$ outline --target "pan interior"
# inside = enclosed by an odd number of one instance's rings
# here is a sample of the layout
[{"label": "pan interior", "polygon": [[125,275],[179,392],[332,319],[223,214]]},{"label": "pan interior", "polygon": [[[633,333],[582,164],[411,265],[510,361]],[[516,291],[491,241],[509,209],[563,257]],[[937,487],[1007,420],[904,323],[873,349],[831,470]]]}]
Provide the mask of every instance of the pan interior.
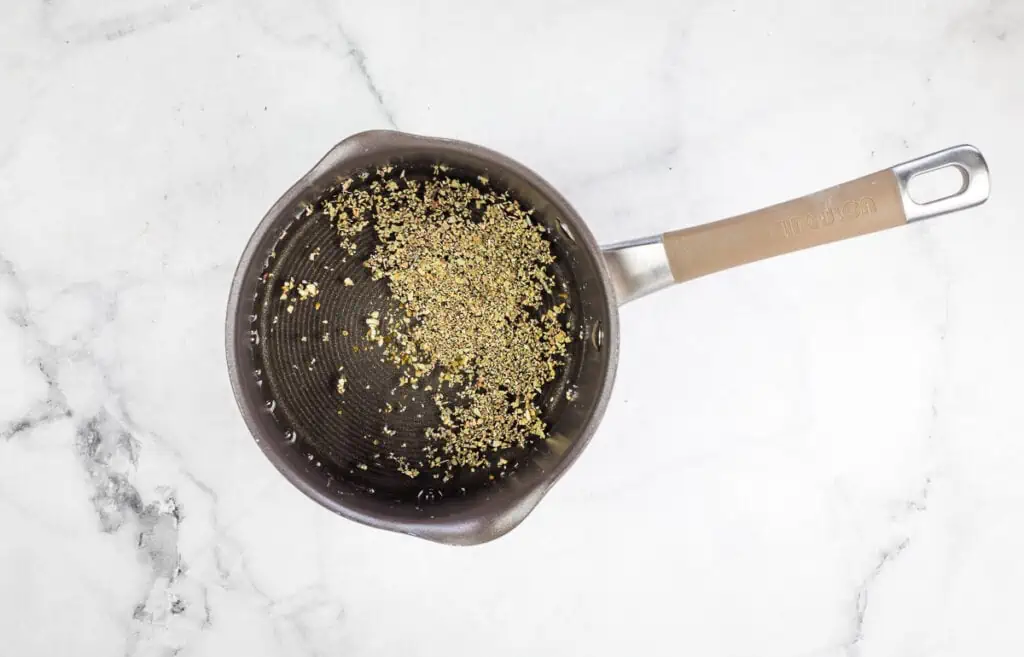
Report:
[{"label": "pan interior", "polygon": [[[336,172],[276,221],[265,240],[263,266],[255,272],[249,315],[249,357],[255,385],[253,397],[273,450],[325,495],[367,512],[429,508],[432,517],[473,505],[476,500],[502,494],[502,490],[538,480],[567,453],[594,409],[607,371],[601,343],[608,305],[592,253],[576,243],[569,218],[537,190],[512,176],[458,157],[402,155],[381,158]],[[406,180],[431,178],[438,163],[448,166],[447,176],[474,183],[480,175],[488,175],[490,187],[506,192],[534,211],[534,218],[546,227],[556,261],[550,271],[567,307],[563,322],[572,339],[555,379],[545,386],[538,404],[552,438],[494,454],[509,462],[505,469],[459,469],[449,481],[443,481],[443,472],[422,467],[415,478],[399,472],[398,458],[417,465],[423,458],[424,430],[440,422],[430,391],[399,385],[400,371],[383,357],[382,350],[365,339],[367,316],[393,307],[386,281],[374,281],[363,263],[379,244],[372,223],[355,237],[355,253],[343,249],[331,219],[317,210],[316,200],[335,194],[342,179],[352,178],[354,187],[405,172]],[[282,282],[290,280],[316,282],[320,294],[307,300],[281,300]],[[336,391],[339,374],[347,379],[343,395]],[[391,173],[378,173],[385,164],[394,167]],[[551,295],[541,313],[557,300]],[[313,213],[304,211],[312,199]]]}]

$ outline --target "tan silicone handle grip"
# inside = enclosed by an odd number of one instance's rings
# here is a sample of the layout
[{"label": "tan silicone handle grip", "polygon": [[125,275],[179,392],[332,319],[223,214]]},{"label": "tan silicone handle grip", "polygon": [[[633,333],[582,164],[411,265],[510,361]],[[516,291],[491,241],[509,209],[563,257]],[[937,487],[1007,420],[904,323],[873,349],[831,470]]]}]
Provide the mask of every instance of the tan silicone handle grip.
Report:
[{"label": "tan silicone handle grip", "polygon": [[663,236],[665,250],[675,282],[680,282],[748,263],[905,224],[906,216],[896,176],[892,170],[887,169],[804,197],[731,218],[668,233]]}]

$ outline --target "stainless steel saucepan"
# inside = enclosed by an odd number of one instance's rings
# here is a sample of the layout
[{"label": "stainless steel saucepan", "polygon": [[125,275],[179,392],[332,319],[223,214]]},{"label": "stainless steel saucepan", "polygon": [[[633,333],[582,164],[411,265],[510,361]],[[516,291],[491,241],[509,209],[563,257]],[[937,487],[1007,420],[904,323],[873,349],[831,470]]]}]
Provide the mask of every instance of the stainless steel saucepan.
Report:
[{"label": "stainless steel saucepan", "polygon": [[[586,447],[602,416],[611,391],[618,357],[618,306],[667,286],[747,263],[968,208],[984,202],[989,194],[988,169],[978,149],[960,145],[796,199],[735,217],[602,249],[570,203],[532,170],[498,153],[473,144],[386,131],[356,133],[336,146],[276,202],[257,227],[242,255],[230,292],[226,325],[227,357],[234,395],[247,425],[266,456],[302,492],[338,514],[372,526],[449,544],[474,544],[496,539],[519,524]],[[332,223],[306,210],[346,179],[390,164],[417,176],[442,163],[456,176],[486,176],[494,188],[506,190],[535,211],[536,220],[546,225],[556,259],[553,276],[569,298],[568,322],[576,337],[559,378],[546,389],[542,409],[551,437],[527,448],[502,455],[515,466],[509,477],[483,471],[461,473],[443,485],[427,471],[413,479],[399,472],[380,453],[416,458],[424,444],[423,430],[438,420],[426,404],[419,413],[382,415],[378,409],[392,402],[398,372],[358,344],[364,318],[388,297],[386,283],[372,280],[361,263],[375,246],[373,230],[362,231],[353,255],[339,247]],[[948,166],[960,172],[963,183],[955,193],[927,204],[915,203],[907,187],[914,176]],[[320,282],[318,305],[300,304],[289,313],[281,312],[279,282],[290,277]],[[349,374],[343,415],[338,413],[334,384],[339,365]],[[355,285],[339,284],[348,277]]]}]

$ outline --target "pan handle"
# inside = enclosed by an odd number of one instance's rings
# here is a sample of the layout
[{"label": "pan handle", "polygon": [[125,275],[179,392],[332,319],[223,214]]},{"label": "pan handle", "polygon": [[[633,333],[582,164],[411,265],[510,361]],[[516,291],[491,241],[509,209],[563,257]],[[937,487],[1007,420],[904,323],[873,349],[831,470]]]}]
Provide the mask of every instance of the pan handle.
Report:
[{"label": "pan handle", "polygon": [[[982,154],[972,146],[962,144],[799,198],[731,218],[667,233],[661,236],[615,245],[605,249],[605,256],[620,305],[673,284],[763,259],[870,233],[976,206],[987,200],[990,190],[988,169]],[[961,174],[962,182],[959,191],[923,204],[914,201],[907,188],[915,176],[952,166]]]}]

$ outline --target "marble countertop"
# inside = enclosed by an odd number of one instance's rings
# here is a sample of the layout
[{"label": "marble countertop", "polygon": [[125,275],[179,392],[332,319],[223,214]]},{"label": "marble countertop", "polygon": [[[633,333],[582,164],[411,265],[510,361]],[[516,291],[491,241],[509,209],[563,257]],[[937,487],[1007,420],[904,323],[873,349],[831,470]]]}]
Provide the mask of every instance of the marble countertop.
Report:
[{"label": "marble countertop", "polygon": [[[313,0],[39,0],[7,4],[0,26],[0,574],[0,653],[12,655],[373,655],[690,655],[734,657],[944,657],[1024,653],[1024,522],[1024,312],[1022,308],[1024,207],[1024,3],[1007,1],[711,2],[330,3]],[[231,398],[223,354],[223,311],[232,270],[255,223],[280,194],[342,136],[379,126],[477,141],[524,161],[562,189],[605,243],[713,220],[789,198],[954,144],[970,141],[986,153],[994,181],[991,201],[976,210],[724,272],[645,298],[622,309],[619,379],[604,423],[585,455],[521,527],[492,544],[458,549],[364,528],[320,509],[282,479],[253,444]]]}]

